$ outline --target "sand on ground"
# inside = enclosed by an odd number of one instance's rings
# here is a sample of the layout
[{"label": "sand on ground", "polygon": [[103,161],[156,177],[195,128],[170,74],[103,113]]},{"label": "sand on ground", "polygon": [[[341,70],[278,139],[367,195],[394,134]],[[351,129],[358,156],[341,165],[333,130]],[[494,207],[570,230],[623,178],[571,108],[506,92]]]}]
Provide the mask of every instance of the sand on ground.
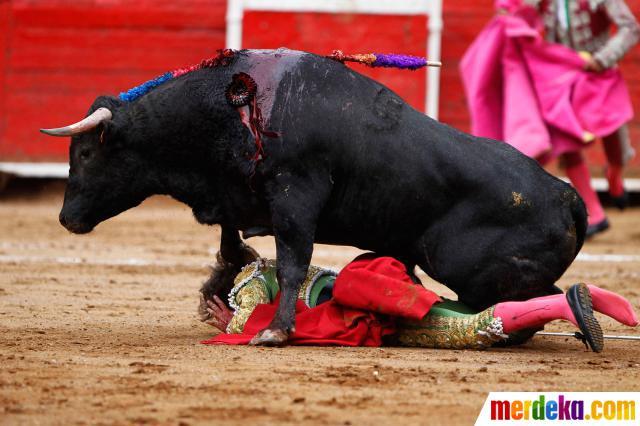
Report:
[{"label": "sand on ground", "polygon": [[[219,243],[219,228],[196,225],[188,208],[168,198],[154,197],[140,206],[98,226],[94,232],[83,236],[71,235],[56,221],[62,201],[62,184],[55,182],[25,188],[13,184],[0,198],[0,424],[233,424],[250,422],[257,424],[472,424],[489,391],[640,391],[640,342],[607,341],[603,354],[590,353],[574,338],[536,337],[524,346],[484,351],[467,351],[390,348],[202,346],[199,342],[212,336],[216,330],[196,320],[197,295]],[[582,256],[558,282],[562,289],[583,280],[623,294],[640,310],[640,208],[620,212],[608,210],[613,229],[585,245]],[[361,251],[354,248],[316,245],[313,263],[339,269]],[[627,328],[599,315],[606,333],[640,335],[640,330]],[[264,257],[276,256],[272,238],[256,238],[249,241]],[[453,293],[420,274],[427,286],[448,297]],[[557,322],[548,327],[548,331],[574,331],[569,323]]]}]

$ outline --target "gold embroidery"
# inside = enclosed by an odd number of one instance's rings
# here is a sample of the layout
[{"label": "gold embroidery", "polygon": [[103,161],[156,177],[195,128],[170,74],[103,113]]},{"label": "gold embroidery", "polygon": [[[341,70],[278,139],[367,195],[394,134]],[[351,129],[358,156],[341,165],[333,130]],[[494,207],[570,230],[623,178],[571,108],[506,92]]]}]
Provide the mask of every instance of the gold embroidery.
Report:
[{"label": "gold embroidery", "polygon": [[235,312],[227,328],[227,333],[241,333],[249,317],[258,304],[270,303],[266,286],[263,280],[259,278],[253,278],[244,285],[237,293],[235,298],[235,302],[238,307]]},{"label": "gold embroidery", "polygon": [[[273,260],[260,259],[244,267],[234,280],[234,286],[229,295],[229,306],[236,311],[227,328],[227,333],[241,333],[249,317],[258,304],[271,303],[270,294],[264,275],[267,270],[275,270],[277,261]],[[301,300],[309,307],[311,289],[316,281],[325,274],[335,274],[334,272],[325,269],[310,265],[306,277],[301,286],[297,298]]]},{"label": "gold embroidery", "polygon": [[326,274],[333,274],[333,272],[325,269],[310,265],[305,279],[302,284],[298,295],[298,299],[302,300],[308,307],[310,304],[310,296],[311,290],[316,281],[322,276]]},{"label": "gold embroidery", "polygon": [[500,319],[493,316],[494,308],[492,307],[477,314],[458,316],[445,316],[429,313],[421,321],[413,321],[405,320],[398,325],[398,341],[404,346],[452,349],[481,349],[489,347],[495,342],[504,338]]}]

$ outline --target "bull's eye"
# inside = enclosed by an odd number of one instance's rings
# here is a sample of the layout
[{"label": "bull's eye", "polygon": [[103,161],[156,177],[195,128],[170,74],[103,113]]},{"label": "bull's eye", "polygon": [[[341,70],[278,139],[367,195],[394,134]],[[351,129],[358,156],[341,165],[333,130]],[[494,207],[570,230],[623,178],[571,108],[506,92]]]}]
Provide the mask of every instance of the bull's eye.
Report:
[{"label": "bull's eye", "polygon": [[84,161],[88,160],[91,154],[91,151],[88,149],[82,149],[79,154],[79,158],[83,161]]}]

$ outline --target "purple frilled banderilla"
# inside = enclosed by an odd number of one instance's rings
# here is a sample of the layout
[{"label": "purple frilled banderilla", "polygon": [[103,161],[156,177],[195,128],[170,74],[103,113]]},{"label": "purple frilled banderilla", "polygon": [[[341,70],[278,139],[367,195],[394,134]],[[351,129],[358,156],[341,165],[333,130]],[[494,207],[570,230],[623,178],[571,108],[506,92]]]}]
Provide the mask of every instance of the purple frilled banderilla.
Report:
[{"label": "purple frilled banderilla", "polygon": [[382,67],[414,70],[428,66],[440,67],[442,63],[437,61],[429,61],[422,57],[407,55],[374,53],[346,55],[340,50],[334,50],[332,54],[327,57],[342,62],[355,62],[364,64],[373,67]]}]

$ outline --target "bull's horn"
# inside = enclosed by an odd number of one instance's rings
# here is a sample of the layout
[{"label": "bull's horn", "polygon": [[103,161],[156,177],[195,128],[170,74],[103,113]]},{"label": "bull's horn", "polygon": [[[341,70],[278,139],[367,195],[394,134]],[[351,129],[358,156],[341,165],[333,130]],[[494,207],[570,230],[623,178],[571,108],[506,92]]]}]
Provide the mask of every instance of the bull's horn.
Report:
[{"label": "bull's horn", "polygon": [[112,118],[112,112],[107,108],[101,107],[94,111],[91,115],[76,123],[65,127],[49,129],[40,129],[40,132],[49,135],[62,137],[71,136],[83,133],[92,129],[99,125],[102,122]]}]

